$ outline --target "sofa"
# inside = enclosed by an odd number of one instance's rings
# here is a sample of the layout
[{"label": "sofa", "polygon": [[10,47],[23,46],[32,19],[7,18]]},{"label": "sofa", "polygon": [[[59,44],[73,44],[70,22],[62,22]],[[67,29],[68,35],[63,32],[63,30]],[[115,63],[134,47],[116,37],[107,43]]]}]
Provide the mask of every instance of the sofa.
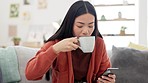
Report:
[{"label": "sofa", "polygon": [[119,47],[113,46],[111,51],[110,53],[108,52],[112,65],[112,67],[119,68],[119,70],[111,71],[115,73],[117,77],[116,79],[116,83],[148,83],[148,78],[147,80],[148,72],[148,52],[147,48],[146,50],[139,50],[134,48],[128,47]]},{"label": "sofa", "polygon": [[[112,50],[108,50],[107,52],[111,61],[112,65],[112,67],[117,67],[120,69],[116,71],[112,71],[117,75],[116,82],[117,83],[148,83],[147,74],[148,76],[148,51],[144,50],[139,50],[128,47],[118,47],[114,46],[113,45]],[[42,78],[42,80],[34,81],[30,81],[26,79],[25,74],[25,68],[27,63],[36,53],[39,49],[37,48],[33,48],[21,46],[9,46],[6,48],[1,48],[0,51],[0,67],[2,68],[2,73],[7,70],[8,71],[4,74],[7,76],[3,77],[3,79],[4,83],[9,83],[7,82],[16,83],[52,83],[50,82],[45,80],[45,77]],[[6,59],[7,63],[9,62],[9,64],[7,64],[6,63],[4,59],[5,58],[1,58],[2,57],[5,57],[7,53],[8,53],[7,58],[8,59],[7,61]],[[9,65],[10,67],[8,70],[3,68],[2,67],[2,66],[6,66]],[[3,52],[5,51],[4,55],[3,56],[1,52]],[[11,50],[11,52],[8,52],[9,51],[7,50]],[[14,56],[13,54],[14,52]],[[16,53],[16,57],[15,55]],[[15,51],[12,51],[13,50]],[[13,78],[14,77],[16,78]]]},{"label": "sofa", "polygon": [[[52,83],[50,82],[45,80],[45,76],[41,79],[43,80],[34,81],[30,81],[26,79],[25,74],[25,68],[27,63],[36,53],[39,49],[37,48],[33,48],[21,46],[9,46],[6,48],[0,48],[0,63],[0,67],[2,68],[3,80],[4,83]],[[5,57],[3,58],[1,58],[1,57]],[[6,58],[8,59],[3,59]],[[5,67],[7,68],[4,68]]]}]

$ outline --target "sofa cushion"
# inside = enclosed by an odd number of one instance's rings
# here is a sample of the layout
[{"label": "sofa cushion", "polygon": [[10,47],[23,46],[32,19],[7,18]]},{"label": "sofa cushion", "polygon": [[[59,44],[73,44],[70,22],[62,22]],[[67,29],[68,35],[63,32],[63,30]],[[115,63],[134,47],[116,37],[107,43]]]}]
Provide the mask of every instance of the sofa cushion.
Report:
[{"label": "sofa cushion", "polygon": [[3,80],[1,68],[0,69],[0,83],[3,83]]},{"label": "sofa cushion", "polygon": [[21,81],[26,82],[24,83],[28,83],[25,81],[28,81],[24,78],[26,78],[25,75],[25,69],[26,65],[29,60],[30,59],[34,56],[37,51],[37,50],[31,48],[20,46],[15,46],[16,52],[18,57],[19,65],[19,69],[21,77]]},{"label": "sofa cushion", "polygon": [[18,65],[18,61],[16,53],[14,47],[10,46],[6,48],[0,48],[0,67],[2,71],[2,74],[4,83],[12,82],[16,82],[20,81],[20,77],[21,79],[18,68],[19,66]]},{"label": "sofa cushion", "polygon": [[117,76],[116,83],[148,83],[147,74],[148,76],[148,51],[142,51],[130,48],[122,47],[117,47],[113,46],[112,51],[112,55],[111,59],[112,67],[118,67],[119,69],[119,70],[115,72]]},{"label": "sofa cushion", "polygon": [[21,46],[15,46],[16,51],[18,58],[19,63],[19,67],[21,78],[21,82],[19,83],[49,83],[49,81],[47,81],[43,78],[42,80],[32,81],[27,80],[25,74],[25,69],[28,61],[35,56],[35,55],[39,49],[40,48],[33,48]]},{"label": "sofa cushion", "polygon": [[110,58],[112,55],[112,50],[107,50],[107,53]]},{"label": "sofa cushion", "polygon": [[137,44],[130,42],[128,46],[128,47],[139,50],[148,50],[148,48],[145,46],[138,44]]}]

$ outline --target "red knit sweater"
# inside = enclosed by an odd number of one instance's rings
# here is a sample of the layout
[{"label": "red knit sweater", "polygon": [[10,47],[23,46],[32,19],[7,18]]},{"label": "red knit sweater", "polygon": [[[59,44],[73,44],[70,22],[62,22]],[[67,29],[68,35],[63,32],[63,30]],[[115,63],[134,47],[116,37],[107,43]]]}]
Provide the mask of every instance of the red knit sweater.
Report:
[{"label": "red knit sweater", "polygon": [[[51,41],[45,44],[37,53],[27,64],[25,73],[28,80],[38,80],[42,78],[44,74],[48,71],[51,66],[52,68],[52,83],[74,83],[74,76],[72,62],[71,52],[62,52],[57,55],[54,51],[52,45],[53,45],[59,41],[57,40],[55,41]],[[91,57],[89,66],[87,76],[87,83],[92,83],[92,81],[100,76],[107,68],[111,66],[110,61],[107,54],[105,46],[103,39],[102,39],[98,37],[96,40],[95,47]]]}]

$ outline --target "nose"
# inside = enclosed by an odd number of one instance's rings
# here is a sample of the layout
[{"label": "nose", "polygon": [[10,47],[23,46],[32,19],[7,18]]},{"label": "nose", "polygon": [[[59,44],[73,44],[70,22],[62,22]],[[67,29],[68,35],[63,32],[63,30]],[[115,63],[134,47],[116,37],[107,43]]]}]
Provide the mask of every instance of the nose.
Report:
[{"label": "nose", "polygon": [[85,36],[89,36],[89,32],[88,28],[84,28],[82,31],[82,34]]}]

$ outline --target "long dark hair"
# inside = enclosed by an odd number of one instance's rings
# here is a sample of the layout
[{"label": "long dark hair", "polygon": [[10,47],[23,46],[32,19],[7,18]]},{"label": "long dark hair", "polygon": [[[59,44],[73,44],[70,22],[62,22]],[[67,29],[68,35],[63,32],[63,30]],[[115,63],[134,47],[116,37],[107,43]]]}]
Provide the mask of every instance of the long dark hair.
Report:
[{"label": "long dark hair", "polygon": [[[96,12],[94,6],[90,3],[88,1],[84,1],[80,0],[82,1],[78,1],[73,4],[69,9],[60,27],[53,36],[52,36],[45,42],[51,41],[57,39],[61,40],[66,38],[73,37],[74,37],[73,32],[73,27],[75,19],[75,18],[81,15],[88,13],[92,14],[95,18],[95,28],[92,34],[92,36],[96,36],[97,38],[97,36],[102,38],[102,36],[99,31],[98,29],[97,18]],[[46,80],[50,80],[50,78],[51,68],[46,74]]]},{"label": "long dark hair", "polygon": [[50,37],[46,42],[57,39],[59,39],[59,40],[71,37],[74,37],[73,32],[73,27],[76,16],[77,17],[83,14],[89,13],[93,15],[95,18],[95,28],[93,34],[92,32],[92,36],[98,36],[102,38],[102,36],[99,31],[98,29],[97,18],[96,12],[94,6],[90,3],[88,1],[84,1],[80,0],[82,1],[78,1],[73,4],[69,9],[60,27],[53,36]]}]

